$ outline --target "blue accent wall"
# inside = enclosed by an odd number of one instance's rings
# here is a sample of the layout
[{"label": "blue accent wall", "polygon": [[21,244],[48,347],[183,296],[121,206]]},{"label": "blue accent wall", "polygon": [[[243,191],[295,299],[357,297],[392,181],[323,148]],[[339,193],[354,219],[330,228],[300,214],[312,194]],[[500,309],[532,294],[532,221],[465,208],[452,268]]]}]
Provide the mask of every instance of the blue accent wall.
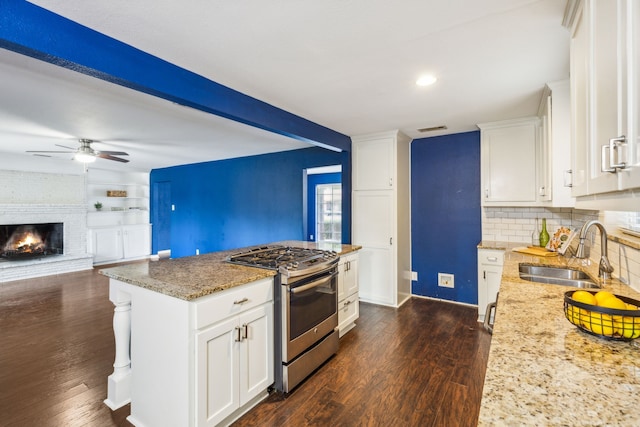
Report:
[{"label": "blue accent wall", "polygon": [[[286,240],[306,240],[304,234],[303,191],[304,178],[303,169],[340,164],[345,178],[350,176],[350,152],[340,153],[315,147],[306,149],[188,165],[153,170],[150,175],[151,191],[151,200],[162,199],[153,194],[157,183],[170,183],[171,204],[175,205],[175,211],[168,213],[171,224],[153,224],[154,250],[165,249],[157,246],[157,242],[163,239],[155,231],[170,229],[171,257],[193,256],[198,248],[200,254]],[[343,201],[343,243],[350,243],[351,199],[346,197]],[[343,179],[342,186],[344,194],[351,194],[351,179]],[[168,216],[156,212],[156,207],[151,205],[151,218],[165,218]]]},{"label": "blue accent wall", "polygon": [[[418,280],[412,283],[412,294],[477,305],[477,245],[481,239],[480,174],[480,131],[471,132],[414,140],[411,145],[411,191],[412,269],[418,273]],[[455,274],[455,285],[453,289],[437,286],[438,272]]]},{"label": "blue accent wall", "polygon": [[[326,184],[332,184],[341,183],[341,173],[337,172],[338,173],[328,173],[308,175],[307,182],[308,191],[307,204],[307,235],[305,240],[316,241],[317,237],[315,230],[316,214],[316,202],[315,191],[317,185]],[[313,234],[313,239],[309,236]],[[345,196],[350,198],[350,195]]]},{"label": "blue accent wall", "polygon": [[0,47],[120,85],[190,107],[313,144],[333,147],[350,152],[351,139],[347,136],[227,87],[107,36],[26,1],[10,0],[0,0]]}]

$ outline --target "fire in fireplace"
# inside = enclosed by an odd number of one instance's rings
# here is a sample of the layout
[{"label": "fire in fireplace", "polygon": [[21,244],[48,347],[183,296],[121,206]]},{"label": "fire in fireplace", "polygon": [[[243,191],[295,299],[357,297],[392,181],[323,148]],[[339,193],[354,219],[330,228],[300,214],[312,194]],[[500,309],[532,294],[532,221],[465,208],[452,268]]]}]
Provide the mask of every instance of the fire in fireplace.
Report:
[{"label": "fire in fireplace", "polygon": [[45,223],[43,224],[22,224],[0,225],[0,257],[12,260],[63,254],[63,223]]}]

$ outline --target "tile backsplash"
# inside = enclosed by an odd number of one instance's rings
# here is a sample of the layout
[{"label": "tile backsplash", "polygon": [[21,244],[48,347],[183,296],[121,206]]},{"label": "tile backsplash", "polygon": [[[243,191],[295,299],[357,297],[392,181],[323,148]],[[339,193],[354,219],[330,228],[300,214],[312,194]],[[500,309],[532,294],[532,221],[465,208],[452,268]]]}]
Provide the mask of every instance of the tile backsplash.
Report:
[{"label": "tile backsplash", "polygon": [[598,211],[582,210],[567,208],[553,208],[531,207],[527,208],[509,207],[484,207],[482,213],[482,240],[491,241],[499,241],[532,244],[532,234],[536,227],[536,220],[538,220],[538,227],[541,228],[541,218],[547,218],[547,230],[550,235],[560,226],[578,229],[586,222],[593,219],[598,219]]},{"label": "tile backsplash", "polygon": [[[578,232],[585,223],[596,218],[605,224],[609,233],[616,230],[616,226],[605,222],[604,212],[592,210],[583,210],[568,208],[555,208],[533,207],[526,208],[510,207],[484,207],[482,211],[482,241],[497,241],[519,243],[526,245],[532,244],[532,234],[536,226],[536,218],[539,222],[543,218],[547,218],[547,230],[551,236],[557,228],[561,226],[573,228]],[[608,257],[614,268],[613,275],[636,290],[640,291],[640,250],[617,242],[608,240]],[[587,242],[589,260],[585,262],[599,263],[601,249],[599,232],[594,226],[588,235]],[[576,235],[572,243],[572,247],[576,248],[578,240]]]}]

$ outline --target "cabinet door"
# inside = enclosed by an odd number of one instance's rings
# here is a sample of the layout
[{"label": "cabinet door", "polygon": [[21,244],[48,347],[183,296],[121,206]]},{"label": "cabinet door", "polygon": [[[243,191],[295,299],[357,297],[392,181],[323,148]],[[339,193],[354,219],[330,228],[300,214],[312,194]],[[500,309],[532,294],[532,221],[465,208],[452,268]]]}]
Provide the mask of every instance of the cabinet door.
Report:
[{"label": "cabinet door", "polygon": [[90,250],[94,257],[94,263],[119,260],[123,257],[123,251],[122,234],[120,228],[106,228],[102,229],[94,229],[90,230],[91,240]]},{"label": "cabinet door", "polygon": [[624,100],[627,110],[623,118],[623,126],[626,130],[628,149],[627,157],[628,167],[620,172],[621,184],[622,189],[640,188],[640,3],[636,0],[629,0],[625,3],[626,7],[627,23],[625,38],[625,51],[628,55],[625,62],[627,88],[623,93],[628,97]]},{"label": "cabinet door", "polygon": [[338,286],[338,301],[342,301],[348,296],[358,291],[357,256],[351,255],[346,256],[342,256],[339,267]]},{"label": "cabinet door", "polygon": [[394,174],[395,154],[395,139],[390,137],[386,137],[377,139],[354,141],[353,148],[353,191],[366,190],[381,190],[393,188],[395,184],[393,181]]},{"label": "cabinet door", "polygon": [[146,256],[150,254],[150,225],[140,225],[138,226],[127,226],[123,227],[123,242],[124,258],[137,258]]},{"label": "cabinet door", "polygon": [[507,203],[524,204],[535,204],[537,200],[537,178],[538,174],[536,162],[538,153],[537,145],[538,137],[538,129],[537,122],[530,121],[523,123],[506,125],[493,128],[483,128],[481,134],[481,161],[483,194],[482,199],[484,205],[499,205]]},{"label": "cabinet door", "polygon": [[239,319],[235,315],[233,318],[223,321],[196,335],[196,412],[198,426],[215,426],[240,406],[239,399],[239,350],[238,333],[242,331],[237,328]]},{"label": "cabinet door", "polygon": [[357,292],[359,288],[358,273],[358,256],[353,256],[348,259],[347,263],[347,268],[345,272],[344,279],[344,289],[345,297],[353,294]]},{"label": "cabinet door", "polygon": [[589,78],[591,91],[589,102],[590,107],[589,116],[590,127],[588,161],[588,193],[593,194],[614,191],[618,189],[618,176],[616,172],[606,172],[610,167],[610,154],[609,139],[619,137],[622,133],[618,119],[622,114],[619,98],[621,94],[621,81],[619,48],[620,34],[623,24],[617,1],[605,1],[589,0],[584,3],[589,12],[584,16],[589,18],[592,44],[591,49],[591,74]]},{"label": "cabinet door", "polygon": [[274,355],[273,332],[273,303],[268,303],[240,315],[239,320],[239,327],[241,328],[242,338],[240,349],[239,402],[243,405],[269,387],[274,381]]},{"label": "cabinet door", "polygon": [[572,36],[570,44],[571,104],[571,112],[572,118],[571,122],[572,170],[572,186],[571,193],[574,198],[588,194],[587,180],[589,125],[589,111],[588,90],[589,68],[589,11],[583,4],[582,8],[578,10],[576,18],[572,28]]},{"label": "cabinet door", "polygon": [[393,205],[394,199],[392,191],[362,191],[354,193],[353,214],[353,241],[363,247],[359,252],[360,296],[363,300],[382,304],[395,305],[396,301],[395,254],[394,240],[396,236],[394,227],[395,219]]},{"label": "cabinet door", "polygon": [[478,305],[479,321],[483,321],[487,305],[492,302],[495,302],[500,285],[504,260],[504,251],[499,250],[479,249],[478,252]]}]

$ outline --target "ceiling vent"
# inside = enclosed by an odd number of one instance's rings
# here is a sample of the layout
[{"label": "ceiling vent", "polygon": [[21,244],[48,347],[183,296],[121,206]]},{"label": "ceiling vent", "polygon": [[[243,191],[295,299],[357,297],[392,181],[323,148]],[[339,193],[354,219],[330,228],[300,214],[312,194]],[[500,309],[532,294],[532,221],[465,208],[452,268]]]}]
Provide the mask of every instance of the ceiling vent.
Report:
[{"label": "ceiling vent", "polygon": [[430,132],[442,130],[446,130],[447,128],[447,126],[445,125],[442,125],[438,126],[430,127],[418,129],[418,131],[422,133],[426,132]]}]

